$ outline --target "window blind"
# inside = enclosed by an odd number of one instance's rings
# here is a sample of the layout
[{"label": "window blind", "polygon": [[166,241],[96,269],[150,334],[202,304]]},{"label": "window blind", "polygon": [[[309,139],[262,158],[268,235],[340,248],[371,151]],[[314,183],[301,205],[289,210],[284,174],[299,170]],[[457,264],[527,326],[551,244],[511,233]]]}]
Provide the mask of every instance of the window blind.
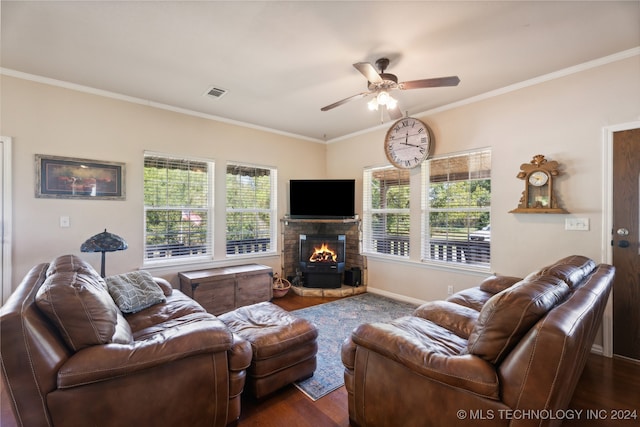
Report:
[{"label": "window blind", "polygon": [[488,267],[490,262],[490,212],[491,190],[491,153],[489,149],[476,152],[466,153],[434,158],[424,163],[422,168],[423,184],[423,214],[424,234],[422,253],[423,259],[436,261],[471,264]]},{"label": "window blind", "polygon": [[277,224],[277,200],[276,195],[277,169],[271,168],[228,163],[226,174],[226,252],[227,256],[269,252],[275,252],[275,248]]},{"label": "window blind", "polygon": [[395,256],[409,257],[409,246],[410,229],[410,211],[409,170],[390,167],[370,168],[365,169],[363,176],[363,242],[365,252]]},{"label": "window blind", "polygon": [[144,162],[145,256],[145,260],[169,260],[167,259],[205,256],[212,257],[210,230],[212,226],[211,201],[213,166],[212,162],[145,153]]}]

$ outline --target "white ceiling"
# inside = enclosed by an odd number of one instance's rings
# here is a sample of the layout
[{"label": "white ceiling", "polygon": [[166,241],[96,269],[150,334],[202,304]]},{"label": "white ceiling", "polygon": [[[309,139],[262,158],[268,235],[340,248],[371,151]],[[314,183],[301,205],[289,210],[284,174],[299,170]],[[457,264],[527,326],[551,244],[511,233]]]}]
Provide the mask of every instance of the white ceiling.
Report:
[{"label": "white ceiling", "polygon": [[[351,65],[356,62],[372,62],[385,55],[392,61],[386,72],[396,74],[401,81],[456,75],[462,80],[457,87],[419,89],[393,92],[403,112],[413,115],[640,46],[640,1],[189,1],[1,1],[1,66],[5,73],[31,74],[135,98],[204,115],[255,125],[316,140],[331,140],[380,125],[381,113],[367,110],[367,98],[355,100],[323,113],[319,108],[366,90],[367,80]],[[212,85],[229,91],[218,100],[203,95]]]}]

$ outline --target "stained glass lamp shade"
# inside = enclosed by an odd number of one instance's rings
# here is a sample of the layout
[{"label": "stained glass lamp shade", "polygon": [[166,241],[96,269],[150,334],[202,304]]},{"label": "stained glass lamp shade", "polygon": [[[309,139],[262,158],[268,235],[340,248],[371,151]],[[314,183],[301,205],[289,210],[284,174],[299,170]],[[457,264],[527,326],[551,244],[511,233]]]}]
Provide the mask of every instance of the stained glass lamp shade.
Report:
[{"label": "stained glass lamp shade", "polygon": [[129,247],[124,239],[117,235],[110,233],[105,229],[105,231],[91,237],[81,245],[81,252],[102,252],[101,269],[101,276],[105,278],[105,252],[111,252],[125,250]]}]

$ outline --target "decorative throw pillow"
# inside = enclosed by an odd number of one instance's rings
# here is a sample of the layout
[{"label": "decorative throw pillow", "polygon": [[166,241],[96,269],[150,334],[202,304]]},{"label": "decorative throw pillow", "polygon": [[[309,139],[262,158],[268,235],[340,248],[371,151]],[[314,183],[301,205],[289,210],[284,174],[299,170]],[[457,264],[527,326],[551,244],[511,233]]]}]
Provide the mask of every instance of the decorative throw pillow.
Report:
[{"label": "decorative throw pillow", "polygon": [[76,351],[89,346],[110,343],[116,330],[118,308],[104,287],[103,282],[91,274],[87,274],[70,271],[60,271],[50,275],[41,286],[36,296],[36,304],[57,327],[63,338],[70,348]]},{"label": "decorative throw pillow", "polygon": [[166,301],[164,292],[149,273],[145,271],[136,271],[113,276],[110,276],[105,279],[109,293],[120,310],[124,313],[135,313],[159,303]]}]

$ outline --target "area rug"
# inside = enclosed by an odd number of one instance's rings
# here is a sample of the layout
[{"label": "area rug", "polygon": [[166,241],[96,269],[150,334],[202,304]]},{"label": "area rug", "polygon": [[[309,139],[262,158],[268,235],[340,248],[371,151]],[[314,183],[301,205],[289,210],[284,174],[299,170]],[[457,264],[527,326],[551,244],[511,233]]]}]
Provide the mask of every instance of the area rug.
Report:
[{"label": "area rug", "polygon": [[342,343],[358,325],[363,323],[382,322],[411,314],[417,305],[395,300],[371,293],[365,293],[331,302],[293,311],[295,315],[309,320],[318,328],[319,334],[318,338],[317,369],[311,378],[294,383],[296,387],[314,401],[340,387],[344,384],[344,367],[341,360],[341,347]]}]

